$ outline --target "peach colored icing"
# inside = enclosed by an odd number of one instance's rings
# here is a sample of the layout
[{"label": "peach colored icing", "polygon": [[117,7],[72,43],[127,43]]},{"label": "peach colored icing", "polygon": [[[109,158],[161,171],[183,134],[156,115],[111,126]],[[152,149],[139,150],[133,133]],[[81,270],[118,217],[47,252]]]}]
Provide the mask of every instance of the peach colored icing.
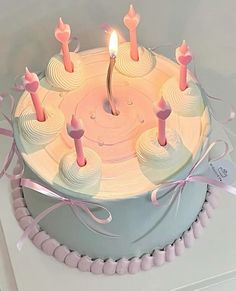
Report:
[{"label": "peach colored icing", "polygon": [[27,142],[32,144],[39,145],[43,145],[49,143],[57,137],[60,133],[64,125],[65,119],[63,113],[58,108],[50,106],[45,106],[44,109],[46,120],[42,122],[38,121],[36,117],[35,113],[32,107],[28,107],[23,111],[19,117],[18,122],[19,129],[21,130],[22,135]]},{"label": "peach colored icing", "polygon": [[130,43],[126,42],[128,43],[124,43],[119,46],[117,58],[116,63],[116,69],[121,73],[127,76],[134,77],[140,77],[146,75],[151,72],[154,68],[156,64],[156,59],[154,55],[144,47],[139,47],[138,49],[139,59],[138,61],[134,61],[130,56]]},{"label": "peach colored icing", "polygon": [[139,138],[136,144],[136,149],[137,157],[144,174],[151,180],[155,181],[162,180],[168,175],[170,169],[174,172],[179,165],[183,165],[188,161],[192,154],[185,148],[179,135],[173,130],[167,129],[166,134],[167,142],[166,146],[161,146],[158,141],[156,128],[152,128],[144,132]]},{"label": "peach colored icing", "polygon": [[168,101],[173,110],[174,111],[179,114],[186,117],[201,116],[204,110],[204,104],[202,98],[200,89],[194,81],[190,79],[188,82],[188,88],[187,88],[183,91],[180,90],[178,81],[176,77],[172,77],[164,83],[161,89],[161,93],[165,100]]},{"label": "peach colored icing", "polygon": [[96,153],[96,152],[90,149],[85,147],[84,152],[86,160],[86,165],[80,168],[76,161],[76,153],[74,152],[65,155],[61,160],[59,167],[59,172],[60,176],[65,183],[73,189],[77,189],[81,192],[88,192],[92,194],[98,192],[99,188],[101,176],[101,161],[100,157]]},{"label": "peach colored icing", "polygon": [[56,55],[51,58],[49,62],[45,74],[46,72],[46,78],[49,84],[56,88],[58,88],[64,90],[73,90],[83,84],[84,80],[84,72],[83,65],[79,56],[79,54],[75,53],[70,53],[71,60],[73,64],[73,72],[71,73],[66,71],[64,65],[61,55]]},{"label": "peach colored icing", "polygon": [[[160,98],[160,87],[172,76],[178,75],[178,66],[164,57],[151,54],[155,64],[153,69],[146,75],[141,78],[131,78],[115,69],[113,79],[113,92],[117,107],[120,112],[119,116],[112,116],[106,109],[106,94],[105,81],[109,59],[108,50],[103,48],[80,53],[79,57],[86,70],[84,76],[84,84],[69,92],[63,92],[59,89],[48,87],[45,79],[41,80],[42,85],[39,94],[43,104],[57,106],[63,113],[67,122],[71,120],[72,113],[83,120],[85,133],[83,139],[83,145],[94,150],[102,159],[100,186],[96,194],[97,198],[127,197],[148,191],[155,188],[156,182],[173,175],[181,169],[190,156],[195,157],[206,138],[209,120],[207,107],[201,116],[186,117],[175,112],[176,108],[172,107],[173,111],[166,122],[166,126],[176,131],[181,138],[183,147],[187,149],[185,158],[180,158],[175,165],[169,164],[170,168],[159,173],[155,171],[151,174],[152,163],[149,167],[142,166],[137,157],[135,147],[136,142],[143,132],[156,126],[156,117],[153,111],[153,102],[157,102]],[[61,159],[73,149],[73,140],[69,137],[64,125],[59,135],[49,143],[38,147],[32,152],[22,133],[16,133],[16,137],[20,138],[20,150],[25,161],[37,174],[41,178],[58,188],[62,187],[66,192],[75,197],[77,193],[70,182],[66,183],[59,172]],[[18,104],[16,111],[16,120],[20,117],[31,101],[29,96],[24,94]],[[48,168],[46,172],[44,165],[39,162],[43,159]],[[74,175],[72,181],[76,180]],[[91,194],[88,189],[87,194]]]}]

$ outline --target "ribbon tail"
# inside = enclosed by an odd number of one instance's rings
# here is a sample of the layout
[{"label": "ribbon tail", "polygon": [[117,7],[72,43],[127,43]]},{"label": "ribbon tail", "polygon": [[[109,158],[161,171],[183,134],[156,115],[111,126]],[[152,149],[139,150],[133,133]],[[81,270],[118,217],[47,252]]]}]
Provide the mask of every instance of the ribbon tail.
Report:
[{"label": "ribbon tail", "polygon": [[[16,150],[16,146],[15,145],[14,154],[16,154],[18,158],[18,162],[17,162],[20,167],[18,173],[14,174],[8,174],[6,171],[5,174],[10,180],[16,180],[22,178],[24,171],[24,164],[22,159],[17,149]],[[13,160],[13,157],[12,158]]]},{"label": "ribbon tail", "polygon": [[13,137],[13,133],[12,130],[7,129],[3,128],[0,128],[0,134],[8,137]]},{"label": "ribbon tail", "polygon": [[10,152],[9,152],[7,157],[3,163],[3,168],[0,173],[0,178],[2,178],[4,174],[5,174],[9,167],[12,161],[15,151],[15,143],[13,142],[11,146]]},{"label": "ribbon tail", "polygon": [[175,199],[174,199],[172,195],[172,198],[171,198],[169,203],[164,206],[167,206],[166,211],[165,211],[160,219],[158,219],[154,225],[143,234],[134,240],[133,239],[132,243],[136,243],[138,242],[148,235],[153,232],[156,228],[162,221],[167,214],[171,209],[173,205]]},{"label": "ribbon tail", "polygon": [[98,230],[98,229],[92,226],[86,221],[84,220],[86,219],[82,218],[82,215],[80,215],[78,207],[75,205],[71,205],[72,210],[75,215],[83,225],[91,231],[97,234],[98,234],[109,237],[110,238],[116,238],[120,236],[120,235],[115,234],[105,231]]},{"label": "ribbon tail", "polygon": [[224,127],[224,128],[226,132],[234,137],[236,137],[236,133],[234,132],[230,129],[228,127]]},{"label": "ribbon tail", "polygon": [[234,195],[236,195],[236,187],[234,187],[230,185],[228,185],[222,182],[208,177],[202,176],[192,176],[190,179],[193,183],[194,181],[215,186],[224,190]]},{"label": "ribbon tail", "polygon": [[179,187],[179,189],[176,196],[177,198],[177,203],[175,213],[175,217],[176,219],[178,214],[181,198],[183,190],[183,187]]},{"label": "ribbon tail", "polygon": [[37,216],[36,216],[32,222],[25,230],[20,238],[17,243],[17,246],[18,250],[21,250],[25,239],[26,239],[35,226],[44,218],[51,212],[60,207],[66,204],[65,203],[64,201],[61,202],[59,202],[50,207],[46,209]]},{"label": "ribbon tail", "polygon": [[[158,220],[150,229],[133,241],[131,242],[134,243],[135,243],[139,241],[145,237],[146,236],[150,234],[158,225],[162,220],[164,217],[170,210],[172,206],[175,201],[175,199],[179,193],[180,189],[178,186],[173,186],[175,187],[176,187],[173,194],[172,195],[168,203],[164,205],[160,206],[163,207],[163,206],[167,207],[167,209],[164,213],[161,219]],[[156,190],[152,192],[153,197],[151,199],[153,204],[155,205],[157,201],[156,197],[156,192],[159,189]],[[168,192],[167,192],[168,193],[175,188],[172,187]],[[175,183],[177,182],[169,182],[171,186],[173,183],[177,184]],[[165,194],[164,196],[166,196],[166,193]],[[157,205],[159,206],[158,203]],[[152,200],[153,199],[155,200]]]},{"label": "ribbon tail", "polygon": [[[78,206],[82,209],[95,221],[100,224],[106,224],[110,223],[112,219],[112,215],[111,215],[110,211],[103,206],[95,203],[87,202],[86,203],[86,205],[83,202],[79,203]],[[87,205],[91,205],[96,207],[96,206],[103,210],[108,214],[107,218],[103,219],[101,219],[94,215],[92,211],[90,210],[88,206],[85,206]]]}]

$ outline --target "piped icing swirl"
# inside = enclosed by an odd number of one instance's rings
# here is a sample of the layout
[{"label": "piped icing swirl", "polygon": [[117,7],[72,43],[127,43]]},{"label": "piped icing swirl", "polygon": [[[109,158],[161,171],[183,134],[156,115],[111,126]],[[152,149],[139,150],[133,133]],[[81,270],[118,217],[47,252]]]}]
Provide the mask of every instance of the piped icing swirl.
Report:
[{"label": "piped icing swirl", "polygon": [[165,146],[161,146],[158,141],[157,136],[157,131],[155,127],[144,132],[139,138],[136,144],[136,150],[137,158],[145,176],[146,176],[152,181],[156,182],[165,178],[172,174],[188,161],[191,156],[191,154],[186,148],[183,144],[181,139],[179,135],[175,131],[171,129],[167,129],[166,133],[167,143]]},{"label": "piped icing swirl", "polygon": [[80,86],[84,81],[84,74],[83,65],[78,54],[74,53],[70,53],[71,60],[73,64],[73,72],[71,73],[66,71],[63,62],[62,56],[59,54],[52,57],[49,62],[45,73],[46,75],[46,79],[49,84],[56,88],[64,90],[69,91],[73,90]]},{"label": "piped icing swirl", "polygon": [[84,152],[86,160],[86,165],[80,168],[76,161],[76,153],[72,152],[67,154],[61,159],[59,167],[59,173],[61,178],[67,185],[71,187],[75,190],[76,189],[82,193],[95,194],[99,189],[102,172],[101,166],[102,164],[101,160],[97,153],[89,148],[84,147]]},{"label": "piped icing swirl", "polygon": [[63,113],[58,108],[51,106],[44,106],[45,121],[41,122],[37,120],[35,112],[32,107],[28,107],[23,111],[19,117],[18,122],[19,127],[25,140],[29,143],[37,145],[44,145],[49,143],[55,139],[60,133],[65,123],[65,119]]},{"label": "piped icing swirl", "polygon": [[134,61],[130,56],[130,44],[131,43],[127,42],[122,44],[119,47],[118,53],[116,61],[116,69],[121,73],[127,76],[132,77],[141,77],[145,75],[146,75],[152,71],[156,64],[156,57],[149,51],[145,48],[144,47],[140,47],[138,48],[139,54],[139,59],[138,61]]},{"label": "piped icing swirl", "polygon": [[174,111],[180,115],[188,117],[201,116],[203,113],[205,107],[203,101],[200,89],[194,81],[190,79],[188,81],[188,87],[183,91],[180,90],[178,80],[175,76],[166,81],[163,85],[161,89],[161,93],[165,100],[168,101]]}]

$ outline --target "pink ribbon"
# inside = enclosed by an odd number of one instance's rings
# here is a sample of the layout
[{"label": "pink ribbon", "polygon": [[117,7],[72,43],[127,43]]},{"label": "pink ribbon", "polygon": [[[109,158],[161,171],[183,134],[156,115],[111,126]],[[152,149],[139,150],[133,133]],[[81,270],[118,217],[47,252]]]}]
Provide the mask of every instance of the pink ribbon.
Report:
[{"label": "pink ribbon", "polygon": [[[196,182],[207,184],[215,186],[235,195],[236,195],[236,188],[219,181],[206,176],[200,175],[194,175],[194,173],[204,160],[210,152],[217,144],[222,143],[225,147],[223,153],[218,156],[210,161],[208,162],[219,160],[223,158],[229,151],[229,146],[225,141],[221,140],[216,140],[210,144],[210,145],[199,160],[194,165],[191,169],[189,173],[185,178],[174,181],[171,181],[160,184],[158,188],[152,191],[151,196],[151,201],[153,205],[157,207],[170,206],[175,199],[178,198],[176,210],[176,215],[178,213],[181,195],[183,192],[184,188],[187,183]],[[170,191],[173,191],[170,201],[164,205],[160,205],[158,202],[158,192],[163,189],[167,189],[167,191],[162,197],[166,196]],[[145,237],[155,229],[158,223],[155,223],[150,229],[140,236],[133,241],[133,243],[136,243]]]},{"label": "pink ribbon", "polygon": [[[72,199],[66,198],[60,195],[29,179],[22,178],[24,170],[24,165],[16,146],[13,135],[12,117],[15,103],[14,98],[10,95],[9,97],[11,101],[10,111],[11,119],[6,114],[2,113],[4,117],[9,124],[12,129],[0,128],[0,135],[13,138],[9,153],[8,154],[3,163],[2,171],[1,169],[0,174],[0,179],[4,174],[12,180],[21,178],[21,186],[27,187],[40,193],[48,197],[58,200],[59,202],[41,212],[26,229],[17,244],[18,249],[22,248],[23,241],[37,224],[39,222],[50,213],[56,209],[65,205],[69,205],[76,216],[81,222],[84,225],[93,232],[113,238],[119,236],[94,227],[80,215],[78,209],[80,209],[90,217],[94,221],[99,224],[105,224],[109,223],[112,219],[111,213],[103,206],[97,203],[92,202],[88,202],[77,199]],[[20,165],[20,169],[18,170],[17,174],[11,175],[7,173],[7,171],[12,161],[15,154],[18,156],[18,160]],[[104,220],[96,216],[90,208],[91,207],[95,207],[106,212],[108,215]],[[0,104],[6,96],[5,94],[0,97]]]},{"label": "pink ribbon", "polygon": [[[215,116],[214,111],[210,102],[208,103],[210,112],[214,119],[223,125],[234,120],[236,115],[234,106],[232,104],[228,104],[221,98],[213,96],[209,94],[208,93],[205,89],[201,84],[200,80],[197,73],[195,62],[194,63],[193,72],[193,76],[198,83],[200,87],[205,94],[208,98],[209,99],[219,102],[223,103],[223,105],[227,104],[228,107],[229,105],[229,112],[228,117],[224,120],[220,120]],[[233,131],[232,134],[234,135]]]},{"label": "pink ribbon", "polygon": [[194,165],[191,169],[189,173],[185,178],[174,181],[171,181],[160,184],[160,186],[156,189],[152,191],[151,196],[151,201],[154,205],[159,207],[158,199],[157,197],[160,190],[173,187],[174,191],[172,196],[168,205],[177,197],[179,198],[177,205],[177,213],[179,206],[180,198],[185,186],[187,183],[196,182],[207,184],[223,189],[228,192],[232,194],[236,195],[236,188],[219,181],[206,176],[198,175],[194,175],[195,170],[197,169],[207,156],[210,152],[217,144],[222,143],[225,147],[225,148],[222,154],[221,154],[217,157],[209,161],[209,162],[221,159],[229,152],[229,147],[227,143],[225,141],[221,140],[217,140],[213,142],[212,142],[200,159]]},{"label": "pink ribbon", "polygon": [[[59,202],[51,206],[43,211],[38,215],[34,219],[32,223],[28,226],[19,240],[16,247],[20,250],[22,247],[24,241],[28,236],[35,226],[44,218],[50,213],[58,208],[63,207],[61,206],[69,205],[72,209],[77,218],[89,229],[94,232],[103,235],[110,237],[118,237],[118,235],[112,234],[108,232],[98,230],[93,227],[89,225],[87,221],[83,220],[81,215],[79,215],[79,209],[85,213],[93,220],[97,223],[102,225],[110,223],[112,219],[112,215],[108,209],[100,204],[93,202],[89,202],[77,199],[73,199],[64,197],[29,179],[21,178],[21,186],[34,190],[47,197],[52,198],[59,201]],[[95,207],[103,211],[107,214],[106,218],[102,219],[96,216],[90,208],[91,207]]]},{"label": "pink ribbon", "polygon": [[[9,124],[11,128],[12,129],[0,128],[0,135],[7,136],[5,137],[10,137],[13,139],[10,148],[10,150],[3,162],[2,170],[0,172],[0,178],[2,178],[5,174],[8,178],[13,179],[17,179],[21,177],[23,173],[24,170],[22,161],[18,151],[17,150],[13,135],[12,125],[12,121],[11,120],[15,104],[13,96],[4,94],[3,93],[0,97],[0,105],[7,96],[10,98],[10,114],[11,118],[9,118],[6,114],[2,113],[5,119]],[[20,164],[20,168],[19,173],[12,175],[8,174],[7,171],[9,167],[10,166],[15,154],[17,155]]]}]

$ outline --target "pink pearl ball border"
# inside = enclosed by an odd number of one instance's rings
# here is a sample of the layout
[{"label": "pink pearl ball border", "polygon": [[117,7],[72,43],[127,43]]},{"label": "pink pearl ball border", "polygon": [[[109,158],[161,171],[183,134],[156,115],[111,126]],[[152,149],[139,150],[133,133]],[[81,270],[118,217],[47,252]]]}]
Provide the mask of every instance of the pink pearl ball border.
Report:
[{"label": "pink pearl ball border", "polygon": [[[181,237],[175,240],[172,244],[168,245],[163,250],[155,250],[150,253],[146,253],[140,257],[135,257],[130,259],[122,258],[116,261],[110,258],[105,260],[99,258],[93,259],[86,255],[82,256],[75,251],[72,251],[51,237],[37,225],[30,234],[29,237],[32,241],[34,245],[48,255],[53,256],[60,262],[65,263],[68,267],[77,268],[81,271],[86,272],[91,272],[94,274],[99,274],[112,275],[116,273],[120,275],[127,274],[135,274],[141,270],[146,271],[150,269],[154,266],[160,266],[167,262],[172,262],[176,256],[180,256],[184,252],[185,248],[190,248],[193,244],[195,239],[199,238],[203,232],[203,230],[207,225],[209,220],[213,214],[213,210],[218,206],[218,199],[217,190],[209,186],[208,189],[205,201],[201,210],[196,219],[188,230],[183,233]],[[22,191],[20,187],[20,180],[16,180],[12,188],[13,205],[15,212],[15,216],[19,224],[24,231],[34,218],[31,217],[24,200]]]}]

